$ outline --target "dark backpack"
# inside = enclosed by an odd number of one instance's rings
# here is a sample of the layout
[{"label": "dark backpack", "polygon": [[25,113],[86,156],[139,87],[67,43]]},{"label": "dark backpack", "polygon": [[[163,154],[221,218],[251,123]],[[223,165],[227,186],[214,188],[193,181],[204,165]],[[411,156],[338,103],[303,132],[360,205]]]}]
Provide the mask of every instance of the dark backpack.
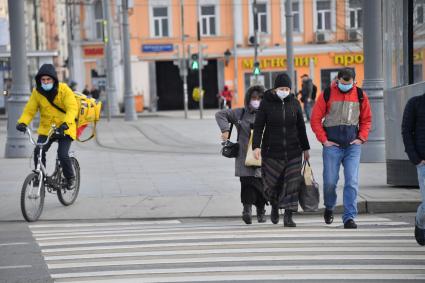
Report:
[{"label": "dark backpack", "polygon": [[[358,100],[360,104],[360,111],[361,109],[361,105],[364,99],[363,90],[361,88],[357,87],[357,90]],[[324,94],[323,94],[326,105],[330,98],[331,92],[331,91],[330,87],[326,87],[324,90]]]}]

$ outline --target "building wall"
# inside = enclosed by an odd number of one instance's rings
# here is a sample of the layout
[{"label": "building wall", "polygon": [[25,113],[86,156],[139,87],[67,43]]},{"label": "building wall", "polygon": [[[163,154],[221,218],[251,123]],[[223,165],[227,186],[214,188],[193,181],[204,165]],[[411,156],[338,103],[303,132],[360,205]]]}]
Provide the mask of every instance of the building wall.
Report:
[{"label": "building wall", "polygon": [[[364,77],[361,35],[361,30],[358,30],[359,40],[349,42],[347,37],[348,11],[348,0],[331,0],[331,31],[325,32],[327,41],[323,43],[317,42],[317,0],[299,0],[301,18],[300,23],[301,28],[300,32],[294,32],[294,41],[295,65],[297,77],[298,89],[301,83],[299,77],[305,73],[309,74],[311,69],[307,58],[313,58],[314,62],[313,76],[314,82],[319,88],[323,87],[321,79],[322,71],[347,67],[355,68],[357,83],[361,86]],[[181,57],[181,27],[180,0],[134,0],[134,5],[130,17],[131,39],[131,51],[136,60],[149,62],[165,60],[169,61]],[[248,44],[249,37],[253,35],[252,0],[200,0],[200,4],[216,4],[216,18],[219,22],[217,36],[202,37],[202,44],[208,46],[204,51],[206,58],[214,58],[224,62],[224,52],[228,49],[233,53],[224,71],[224,83],[235,89],[233,82],[235,75],[234,48],[235,32],[238,38],[242,34],[242,44],[238,44],[237,50],[238,58],[236,63],[238,68],[237,80],[239,95],[235,102],[241,106],[243,102],[243,94],[246,90],[245,78],[247,74],[253,72],[251,62],[254,56],[254,48]],[[263,73],[284,71],[286,67],[285,11],[284,6],[286,0],[258,0],[257,3],[267,3],[267,17],[268,33],[260,35],[259,59]],[[184,19],[186,39],[186,46],[191,45],[192,52],[197,52],[197,21],[198,17],[197,0],[184,0]],[[168,19],[170,23],[169,36],[156,38],[152,36],[153,24],[152,6],[161,4],[168,7],[169,15]],[[172,50],[165,52],[143,52],[142,45],[160,45],[167,44],[173,46]],[[242,25],[235,30],[233,21],[235,13],[242,16]]]}]

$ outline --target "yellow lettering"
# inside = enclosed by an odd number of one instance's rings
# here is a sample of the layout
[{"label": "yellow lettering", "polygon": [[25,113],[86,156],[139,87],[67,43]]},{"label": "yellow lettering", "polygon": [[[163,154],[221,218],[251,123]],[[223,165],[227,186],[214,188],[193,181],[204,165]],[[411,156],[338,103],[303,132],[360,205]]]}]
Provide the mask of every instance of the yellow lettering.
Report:
[{"label": "yellow lettering", "polygon": [[242,61],[242,65],[244,69],[252,69],[254,65],[253,60],[254,59],[245,59]]},{"label": "yellow lettering", "polygon": [[364,60],[364,58],[362,54],[359,54],[355,55],[355,56],[354,60],[356,64],[362,64]]},{"label": "yellow lettering", "polygon": [[335,59],[335,64],[338,64],[343,65],[344,63],[344,59],[342,55],[336,55],[334,61]]}]

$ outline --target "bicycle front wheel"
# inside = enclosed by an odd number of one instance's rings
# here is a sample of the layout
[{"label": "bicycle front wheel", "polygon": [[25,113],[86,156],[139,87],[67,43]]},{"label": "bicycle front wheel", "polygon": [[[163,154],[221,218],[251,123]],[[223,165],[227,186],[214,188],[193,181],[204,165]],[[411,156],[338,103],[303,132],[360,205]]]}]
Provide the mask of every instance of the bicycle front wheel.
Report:
[{"label": "bicycle front wheel", "polygon": [[21,211],[25,220],[29,222],[37,221],[41,214],[44,206],[45,192],[44,184],[43,180],[39,180],[39,175],[36,173],[30,173],[26,178],[22,187],[21,194]]},{"label": "bicycle front wheel", "polygon": [[74,187],[70,189],[64,188],[57,190],[57,192],[58,198],[61,204],[65,206],[68,206],[74,203],[77,198],[79,192],[80,182],[80,167],[78,162],[76,158],[72,157],[71,156],[71,161],[75,176],[75,185]]}]

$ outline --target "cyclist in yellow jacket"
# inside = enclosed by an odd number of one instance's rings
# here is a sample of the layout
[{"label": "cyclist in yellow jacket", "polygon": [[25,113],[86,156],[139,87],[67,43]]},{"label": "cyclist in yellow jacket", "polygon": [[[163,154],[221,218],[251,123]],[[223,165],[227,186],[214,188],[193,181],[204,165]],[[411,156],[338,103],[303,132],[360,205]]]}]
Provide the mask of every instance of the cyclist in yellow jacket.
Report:
[{"label": "cyclist in yellow jacket", "polygon": [[[71,89],[64,83],[59,82],[55,68],[52,64],[43,64],[39,70],[35,78],[36,86],[33,90],[28,102],[25,107],[22,114],[17,123],[16,129],[25,133],[27,127],[39,110],[40,112],[40,124],[38,130],[38,142],[41,143],[47,141],[47,136],[53,124],[58,126],[58,134],[54,135],[47,145],[44,146],[43,151],[42,161],[45,166],[46,162],[46,153],[54,141],[58,141],[58,155],[63,171],[64,176],[67,181],[67,188],[72,189],[75,183],[75,176],[69,156],[69,150],[72,142],[76,137],[76,124],[75,119],[78,113],[78,108],[76,99]],[[36,149],[34,155],[35,164],[37,167],[38,152]],[[58,108],[65,110],[66,113],[61,112]]]}]

